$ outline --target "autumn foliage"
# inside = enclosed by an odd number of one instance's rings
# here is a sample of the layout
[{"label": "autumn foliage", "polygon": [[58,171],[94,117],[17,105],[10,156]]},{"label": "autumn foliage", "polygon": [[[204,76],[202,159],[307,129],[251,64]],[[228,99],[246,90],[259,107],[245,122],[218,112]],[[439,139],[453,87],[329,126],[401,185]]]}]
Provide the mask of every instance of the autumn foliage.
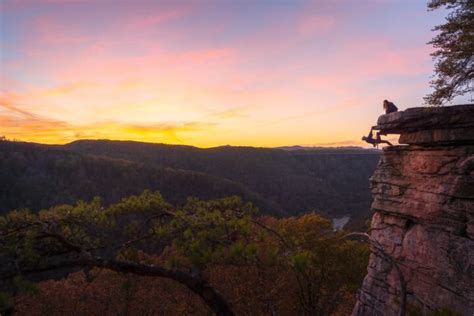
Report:
[{"label": "autumn foliage", "polygon": [[[0,232],[7,237],[1,245],[2,260],[16,260],[16,273],[2,268],[3,280],[21,277],[29,281],[34,275],[49,279],[26,291],[13,283],[4,289],[13,295],[9,302],[19,315],[112,315],[215,314],[347,315],[353,306],[357,289],[360,285],[365,274],[369,250],[363,243],[341,239],[342,232],[334,232],[330,221],[313,212],[297,217],[279,219],[267,216],[258,216],[256,209],[236,197],[205,202],[191,198],[184,207],[177,208],[163,201],[159,193],[144,192],[141,196],[131,197],[104,210],[98,199],[89,204],[82,202],[74,206],[63,206],[44,211],[38,215],[22,212],[13,213],[0,220]],[[49,277],[44,275],[53,262],[75,263],[74,259],[81,264],[69,265],[59,276]]]}]

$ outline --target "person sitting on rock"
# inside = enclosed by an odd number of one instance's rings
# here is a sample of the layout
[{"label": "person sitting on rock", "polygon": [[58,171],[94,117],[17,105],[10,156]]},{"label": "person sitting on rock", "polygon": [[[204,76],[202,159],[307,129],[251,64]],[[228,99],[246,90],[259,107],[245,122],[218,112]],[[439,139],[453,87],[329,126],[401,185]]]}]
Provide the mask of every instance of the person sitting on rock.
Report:
[{"label": "person sitting on rock", "polygon": [[398,111],[398,109],[395,105],[395,104],[387,100],[384,100],[383,103],[383,108],[385,112],[385,114],[393,113]]},{"label": "person sitting on rock", "polygon": [[378,149],[378,144],[383,143],[390,145],[388,146],[392,146],[392,145],[389,141],[381,139],[380,132],[377,132],[376,135],[376,139],[373,138],[373,127],[372,127],[368,135],[369,136],[364,136],[363,135],[362,140],[368,143],[373,145],[373,147],[377,147]]}]

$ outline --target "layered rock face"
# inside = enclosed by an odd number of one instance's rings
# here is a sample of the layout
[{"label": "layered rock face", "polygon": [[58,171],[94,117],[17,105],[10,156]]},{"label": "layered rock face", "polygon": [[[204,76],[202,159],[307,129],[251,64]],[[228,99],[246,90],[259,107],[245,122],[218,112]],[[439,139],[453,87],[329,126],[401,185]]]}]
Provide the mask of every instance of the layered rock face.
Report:
[{"label": "layered rock face", "polygon": [[384,134],[400,134],[399,143],[407,145],[386,147],[375,172],[370,181],[373,198],[372,210],[371,237],[395,263],[391,263],[382,253],[375,251],[371,256],[366,277],[352,315],[399,315],[402,298],[402,289],[396,265],[400,268],[406,283],[407,309],[426,315],[445,309],[463,315],[474,316],[474,105],[460,105],[451,107],[429,108],[414,108],[404,111],[381,116],[376,127]]}]

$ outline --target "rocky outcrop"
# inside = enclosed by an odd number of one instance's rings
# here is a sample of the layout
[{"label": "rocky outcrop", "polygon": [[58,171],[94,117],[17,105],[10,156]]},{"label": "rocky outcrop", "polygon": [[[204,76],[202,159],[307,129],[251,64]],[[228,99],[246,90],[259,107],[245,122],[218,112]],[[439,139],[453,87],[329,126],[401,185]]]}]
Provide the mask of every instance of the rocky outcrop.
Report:
[{"label": "rocky outcrop", "polygon": [[373,214],[370,236],[395,263],[391,263],[381,252],[374,251],[371,256],[367,273],[352,315],[399,315],[403,292],[396,266],[400,268],[406,283],[407,310],[417,311],[424,316],[443,309],[465,315],[474,316],[474,105],[460,105],[450,107],[428,108],[416,108],[381,116],[377,125],[382,134],[400,134],[399,143],[403,145],[384,148],[377,168],[370,181],[373,198],[372,210]]}]

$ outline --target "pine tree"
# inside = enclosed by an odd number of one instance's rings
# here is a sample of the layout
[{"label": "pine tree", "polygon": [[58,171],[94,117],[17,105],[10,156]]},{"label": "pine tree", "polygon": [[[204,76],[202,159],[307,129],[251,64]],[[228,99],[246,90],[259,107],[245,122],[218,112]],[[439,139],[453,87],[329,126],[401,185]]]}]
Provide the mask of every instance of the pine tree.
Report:
[{"label": "pine tree", "polygon": [[434,10],[444,6],[451,11],[446,18],[446,23],[435,27],[432,31],[439,32],[428,44],[432,44],[436,50],[431,54],[435,61],[435,75],[433,79],[430,83],[435,90],[424,98],[427,103],[433,105],[441,105],[452,100],[456,96],[465,94],[473,91],[474,67],[474,0],[431,0],[428,4],[428,10]]}]

